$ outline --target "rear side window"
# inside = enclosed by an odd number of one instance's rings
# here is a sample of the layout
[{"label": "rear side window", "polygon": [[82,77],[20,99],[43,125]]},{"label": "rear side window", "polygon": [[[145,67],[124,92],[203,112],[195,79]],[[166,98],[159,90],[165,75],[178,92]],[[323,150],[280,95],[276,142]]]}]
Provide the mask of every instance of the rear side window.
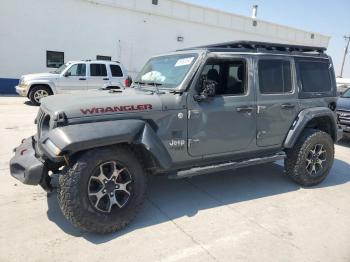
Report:
[{"label": "rear side window", "polygon": [[260,92],[263,94],[288,93],[292,91],[291,70],[291,66],[289,61],[284,60],[268,59],[259,61],[258,65],[259,77],[259,82]]},{"label": "rear side window", "polygon": [[119,65],[115,65],[111,64],[110,67],[112,75],[112,77],[122,77],[123,75],[122,71]]},{"label": "rear side window", "polygon": [[299,61],[298,64],[299,72],[299,76],[303,92],[309,93],[312,92],[328,92],[332,90],[332,85],[329,68],[329,63],[327,62],[318,61],[312,60],[314,61]]},{"label": "rear side window", "polygon": [[104,64],[90,64],[90,72],[91,76],[107,76],[107,74],[106,65]]}]

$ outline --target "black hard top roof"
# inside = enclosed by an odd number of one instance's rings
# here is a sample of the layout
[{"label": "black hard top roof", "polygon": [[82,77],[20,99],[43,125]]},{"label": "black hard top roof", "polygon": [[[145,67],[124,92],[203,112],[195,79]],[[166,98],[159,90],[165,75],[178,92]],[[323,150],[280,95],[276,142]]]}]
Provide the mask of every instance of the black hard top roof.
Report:
[{"label": "black hard top roof", "polygon": [[205,49],[209,51],[218,52],[254,52],[271,53],[275,53],[304,54],[309,54],[318,55],[316,54],[322,55],[327,49],[324,47],[307,46],[275,43],[264,42],[250,41],[232,41],[234,42],[229,42],[200,46],[178,50],[179,51],[184,51],[198,49]]}]

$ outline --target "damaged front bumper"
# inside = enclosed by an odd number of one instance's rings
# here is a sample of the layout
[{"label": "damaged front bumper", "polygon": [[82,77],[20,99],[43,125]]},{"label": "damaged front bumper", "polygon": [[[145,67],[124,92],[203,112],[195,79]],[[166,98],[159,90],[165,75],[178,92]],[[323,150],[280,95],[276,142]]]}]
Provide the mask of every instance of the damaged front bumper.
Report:
[{"label": "damaged front bumper", "polygon": [[35,149],[36,143],[35,138],[32,136],[22,141],[21,145],[14,149],[15,155],[10,161],[10,172],[12,176],[20,181],[25,184],[32,185],[40,185],[47,191],[51,191],[50,178],[48,174],[48,170],[46,166],[44,161],[38,156]]}]

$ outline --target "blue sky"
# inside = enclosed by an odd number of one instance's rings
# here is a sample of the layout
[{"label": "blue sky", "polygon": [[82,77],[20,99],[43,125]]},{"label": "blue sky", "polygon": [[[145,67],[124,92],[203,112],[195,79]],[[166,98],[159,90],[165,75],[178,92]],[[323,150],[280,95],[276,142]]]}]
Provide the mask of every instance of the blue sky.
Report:
[{"label": "blue sky", "polygon": [[[335,0],[331,1],[319,0],[295,0],[291,1],[275,0],[188,0],[183,0],[191,3],[210,7],[230,12],[247,16],[251,16],[251,7],[255,4],[259,5],[258,14],[258,18],[264,20],[297,28],[327,35],[332,37],[329,44],[328,54],[332,56],[337,76],[340,72],[341,63],[345,45],[344,35],[350,35],[350,0]],[[349,52],[344,70],[343,77],[350,77],[350,54]]]}]

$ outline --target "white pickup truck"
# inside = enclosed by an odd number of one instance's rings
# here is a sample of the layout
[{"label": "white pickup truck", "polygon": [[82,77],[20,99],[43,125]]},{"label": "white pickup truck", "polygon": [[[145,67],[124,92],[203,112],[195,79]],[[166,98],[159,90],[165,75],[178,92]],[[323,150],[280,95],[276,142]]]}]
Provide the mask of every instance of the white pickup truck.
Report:
[{"label": "white pickup truck", "polygon": [[19,95],[28,97],[34,105],[39,105],[41,98],[51,95],[65,93],[69,93],[100,89],[101,88],[122,88],[130,86],[130,80],[124,67],[119,62],[103,61],[93,61],[87,60],[85,61],[71,61],[66,63],[51,73],[44,73],[23,75],[20,80],[18,86],[15,87],[16,91]]}]

